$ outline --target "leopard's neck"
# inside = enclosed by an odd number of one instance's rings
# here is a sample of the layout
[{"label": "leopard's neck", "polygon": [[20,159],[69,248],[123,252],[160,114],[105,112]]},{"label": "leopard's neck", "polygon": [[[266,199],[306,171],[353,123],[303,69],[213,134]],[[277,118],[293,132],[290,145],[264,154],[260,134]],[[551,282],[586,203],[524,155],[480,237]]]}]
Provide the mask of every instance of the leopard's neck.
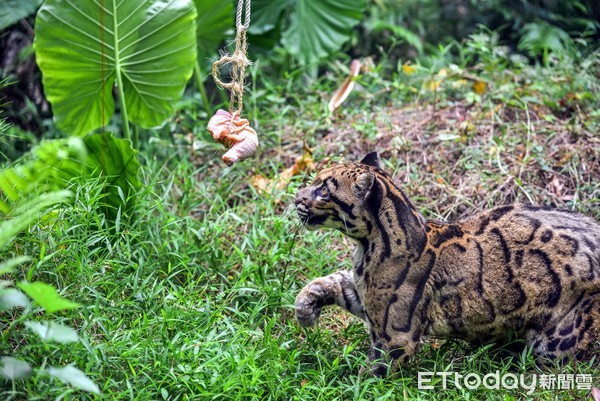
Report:
[{"label": "leopard's neck", "polygon": [[420,258],[427,245],[426,221],[414,207],[404,193],[389,180],[378,178],[373,185],[372,192],[366,205],[370,212],[367,232],[364,237],[356,239],[358,243],[354,259],[354,267],[358,274],[362,274],[362,270],[370,266],[377,266],[390,261],[406,258],[414,261]]}]

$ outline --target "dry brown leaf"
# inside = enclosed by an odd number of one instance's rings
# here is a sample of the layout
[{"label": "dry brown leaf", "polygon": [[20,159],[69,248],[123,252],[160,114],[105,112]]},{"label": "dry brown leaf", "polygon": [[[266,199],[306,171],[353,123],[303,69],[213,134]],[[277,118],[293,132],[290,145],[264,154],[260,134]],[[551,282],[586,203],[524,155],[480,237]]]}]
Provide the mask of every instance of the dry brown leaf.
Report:
[{"label": "dry brown leaf", "polygon": [[[275,191],[281,191],[285,189],[289,183],[292,177],[303,171],[314,171],[316,168],[315,164],[311,156],[310,152],[305,152],[304,154],[296,159],[293,165],[281,172],[278,176],[271,180],[261,175],[255,175],[250,178],[250,184],[256,189],[271,194]],[[279,202],[278,198],[275,202]]]},{"label": "dry brown leaf", "polygon": [[486,83],[481,81],[475,81],[473,85],[474,92],[479,95],[483,95],[486,91]]},{"label": "dry brown leaf", "polygon": [[564,185],[561,181],[559,177],[555,175],[549,183],[550,189],[555,196],[561,197],[563,193]]},{"label": "dry brown leaf", "polygon": [[359,60],[355,59],[351,63],[349,76],[345,79],[341,86],[335,91],[331,99],[328,104],[328,108],[330,112],[334,112],[345,100],[352,91],[354,87],[354,79],[360,72],[361,68],[361,64]]},{"label": "dry brown leaf", "polygon": [[272,181],[262,175],[259,174],[251,176],[249,180],[251,185],[256,189],[260,191],[266,191],[266,190],[271,182]]},{"label": "dry brown leaf", "polygon": [[416,70],[416,68],[408,63],[404,63],[402,67],[403,73],[407,75],[412,75]]}]

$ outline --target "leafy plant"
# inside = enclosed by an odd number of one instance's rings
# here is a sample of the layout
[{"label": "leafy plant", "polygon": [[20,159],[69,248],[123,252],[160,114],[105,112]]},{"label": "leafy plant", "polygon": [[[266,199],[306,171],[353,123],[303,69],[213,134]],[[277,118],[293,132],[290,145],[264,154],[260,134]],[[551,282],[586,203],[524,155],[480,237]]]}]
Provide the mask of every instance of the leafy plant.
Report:
[{"label": "leafy plant", "polygon": [[419,52],[423,52],[423,46],[421,40],[417,34],[402,26],[382,20],[375,20],[371,27],[373,34],[377,34],[383,31],[389,30],[396,38],[401,39],[405,41],[410,45],[416,48]]},{"label": "leafy plant", "polygon": [[565,50],[565,44],[572,42],[568,34],[563,30],[557,27],[544,22],[532,22],[525,25],[520,32],[521,36],[518,45],[519,50],[525,51],[534,57],[543,56],[544,65],[548,62],[548,56],[549,52],[561,52]]},{"label": "leafy plant", "polygon": [[[284,48],[302,64],[309,64],[327,56],[341,47],[351,36],[352,28],[362,20],[367,4],[367,0],[278,0],[274,1],[262,0],[253,1],[253,20],[248,31],[253,34],[263,34],[272,30],[279,24],[283,24],[285,28],[282,33],[281,42]],[[289,20],[280,17],[287,10],[291,10]]]},{"label": "leafy plant", "polygon": [[[4,280],[0,282],[0,315],[3,325],[3,339],[23,336],[22,325],[28,330],[36,334],[41,342],[73,343],[79,341],[79,336],[75,330],[55,320],[37,320],[39,313],[39,309],[33,310],[30,298],[34,301],[35,305],[45,310],[45,317],[59,311],[76,308],[80,305],[70,301],[60,296],[54,287],[42,282],[34,282],[20,281],[16,285],[11,281]],[[73,194],[68,191],[59,191],[43,194],[19,206],[16,216],[0,223],[0,251],[4,251],[10,244],[15,235],[24,230],[28,225],[55,205],[68,201]],[[42,374],[47,374],[75,387],[93,393],[100,394],[100,389],[82,372],[71,365],[65,368],[57,367],[44,368],[44,364],[36,369]],[[28,362],[13,356],[2,356],[0,360],[0,378],[12,381],[14,387],[15,381],[26,379],[34,373],[34,369]],[[13,273],[15,267],[30,260],[26,255],[12,258],[0,263],[0,276]],[[20,317],[11,320],[7,319],[8,314],[15,308],[23,308],[23,313]],[[68,369],[72,374],[68,377],[60,374],[63,369]]]},{"label": "leafy plant", "polygon": [[104,200],[107,207],[105,211],[110,220],[114,221],[120,213],[131,211],[135,203],[135,195],[142,186],[139,176],[141,166],[136,157],[137,151],[133,149],[128,141],[116,138],[111,134],[95,134],[84,137],[83,141],[88,152],[85,164],[91,176],[105,177],[106,181],[104,185]]},{"label": "leafy plant", "polygon": [[113,221],[116,217],[119,209],[126,211],[132,206],[133,195],[141,186],[138,176],[140,165],[136,158],[136,153],[127,140],[115,138],[112,134],[94,134],[81,138],[75,137],[58,140],[44,141],[28,155],[15,165],[0,171],[0,215],[12,213],[13,208],[25,199],[28,199],[41,193],[67,188],[74,177],[106,177],[105,192],[105,201],[108,215]]},{"label": "leafy plant", "polygon": [[18,203],[36,194],[57,190],[65,187],[71,178],[79,176],[82,172],[83,162],[86,156],[86,150],[82,140],[78,138],[69,138],[71,139],[48,141],[43,142],[20,162],[11,167],[0,170],[0,190],[3,194],[0,198],[0,212],[8,215]]},{"label": "leafy plant", "polygon": [[0,5],[0,31],[16,23],[20,20],[34,13],[41,4],[43,0],[4,0]]},{"label": "leafy plant", "polygon": [[[15,216],[9,219],[4,219],[0,224],[0,251],[6,249],[16,235],[22,231],[36,218],[38,214],[54,205],[66,202],[70,199],[71,195],[70,191],[57,191],[44,194],[39,196],[35,199],[28,202],[22,202],[20,206],[15,209]],[[3,262],[0,266],[0,275],[11,271],[15,263],[14,262]],[[23,263],[26,259],[18,259],[19,263]]]},{"label": "leafy plant", "polygon": [[[0,172],[0,215],[3,219],[0,223],[0,277],[5,277],[14,273],[16,267],[31,260],[27,255],[12,256],[7,251],[14,238],[28,227],[31,223],[40,218],[55,206],[69,202],[74,194],[67,190],[53,190],[65,185],[65,180],[79,174],[82,168],[77,165],[83,162],[87,169],[84,147],[79,138],[73,138],[65,141],[49,141],[40,146],[34,154],[33,160],[20,166],[4,168]],[[29,341],[31,345],[47,350],[46,342],[56,342],[64,344],[79,342],[79,337],[76,331],[54,319],[47,320],[50,315],[59,311],[74,309],[81,305],[61,297],[53,286],[42,282],[30,282],[23,280],[16,283],[6,279],[0,281],[0,311],[1,343],[21,344],[27,330],[36,334],[40,340]],[[15,346],[8,356],[5,351],[0,359],[0,379],[12,381],[14,394],[16,381],[27,379],[37,371],[39,375],[47,375],[85,391],[100,394],[99,388],[81,371],[74,366],[60,367],[46,367],[46,359],[41,366],[34,369],[28,362],[18,357],[18,346]],[[0,120],[0,134],[4,134],[9,128],[5,120]],[[44,320],[39,320],[41,309],[45,310]],[[17,315],[15,309],[22,309],[21,316]],[[62,373],[68,372],[68,376]]]},{"label": "leafy plant", "polygon": [[225,38],[228,31],[232,29],[234,25],[233,16],[233,5],[231,1],[213,0],[193,0],[197,11],[196,28],[196,38],[198,55],[195,64],[195,74],[196,84],[201,94],[204,105],[208,115],[212,115],[212,112],[203,82],[207,75],[203,73],[209,63],[210,57],[216,56],[217,52],[217,47]]},{"label": "leafy plant", "polygon": [[[551,28],[561,30],[580,43],[587,41],[597,47],[600,25],[597,2],[590,0],[541,1],[519,0],[499,0],[477,1],[462,0],[450,2],[443,0],[372,0],[362,25],[365,29],[359,29],[360,39],[353,45],[363,54],[379,53],[381,48],[388,52],[391,60],[411,58],[417,55],[405,46],[395,46],[400,42],[405,42],[419,51],[419,42],[426,53],[435,53],[438,45],[444,46],[455,41],[460,41],[479,30],[482,25],[490,30],[499,32],[500,43],[510,43],[512,48],[520,41],[522,36],[540,33],[544,35],[550,34],[556,38],[559,31]],[[534,49],[536,58],[543,53],[543,48]],[[536,24],[547,25],[542,30]],[[529,52],[529,48],[523,46],[522,51]],[[527,46],[526,42],[535,38],[531,37],[522,44]]]},{"label": "leafy plant", "polygon": [[198,59],[202,65],[211,57],[216,54],[217,46],[225,39],[227,32],[234,28],[233,9],[233,4],[231,0],[227,1],[219,0],[193,0],[197,11],[196,28],[196,32],[198,55]]},{"label": "leafy plant", "polygon": [[38,64],[43,74],[43,82],[48,100],[52,103],[55,121],[59,128],[71,134],[83,135],[106,124],[115,110],[114,85],[118,91],[118,100],[126,138],[131,138],[129,121],[146,129],[161,125],[173,112],[174,102],[180,98],[191,74],[196,59],[195,22],[196,13],[192,0],[157,1],[131,0],[126,1],[106,0],[103,7],[95,0],[82,0],[75,2],[59,0],[47,0],[39,10],[36,20],[36,36],[34,44]]}]

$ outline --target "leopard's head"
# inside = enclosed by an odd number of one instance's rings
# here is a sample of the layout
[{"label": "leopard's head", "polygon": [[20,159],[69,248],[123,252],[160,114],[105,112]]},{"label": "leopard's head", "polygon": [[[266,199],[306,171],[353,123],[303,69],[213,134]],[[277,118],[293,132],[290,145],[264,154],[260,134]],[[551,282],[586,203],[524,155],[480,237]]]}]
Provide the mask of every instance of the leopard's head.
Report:
[{"label": "leopard's head", "polygon": [[347,163],[335,165],[321,171],[310,185],[298,191],[294,200],[298,215],[307,229],[331,228],[339,230],[354,238],[364,237],[369,230],[370,220],[368,216],[368,204],[373,195],[372,190],[377,174],[385,174],[381,169],[379,157],[376,151],[368,154],[358,163]]}]

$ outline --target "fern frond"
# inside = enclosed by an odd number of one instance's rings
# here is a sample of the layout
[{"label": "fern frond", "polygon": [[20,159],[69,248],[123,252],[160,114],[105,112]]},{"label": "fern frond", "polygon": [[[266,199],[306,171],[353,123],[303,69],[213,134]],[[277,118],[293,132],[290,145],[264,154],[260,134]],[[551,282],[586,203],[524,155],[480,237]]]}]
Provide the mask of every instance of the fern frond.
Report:
[{"label": "fern frond", "polygon": [[88,173],[89,169],[86,162],[87,156],[86,146],[81,138],[69,138],[60,140],[43,141],[27,155],[11,166],[0,171],[0,215],[8,215],[15,206],[38,194],[65,189],[71,179]]}]

